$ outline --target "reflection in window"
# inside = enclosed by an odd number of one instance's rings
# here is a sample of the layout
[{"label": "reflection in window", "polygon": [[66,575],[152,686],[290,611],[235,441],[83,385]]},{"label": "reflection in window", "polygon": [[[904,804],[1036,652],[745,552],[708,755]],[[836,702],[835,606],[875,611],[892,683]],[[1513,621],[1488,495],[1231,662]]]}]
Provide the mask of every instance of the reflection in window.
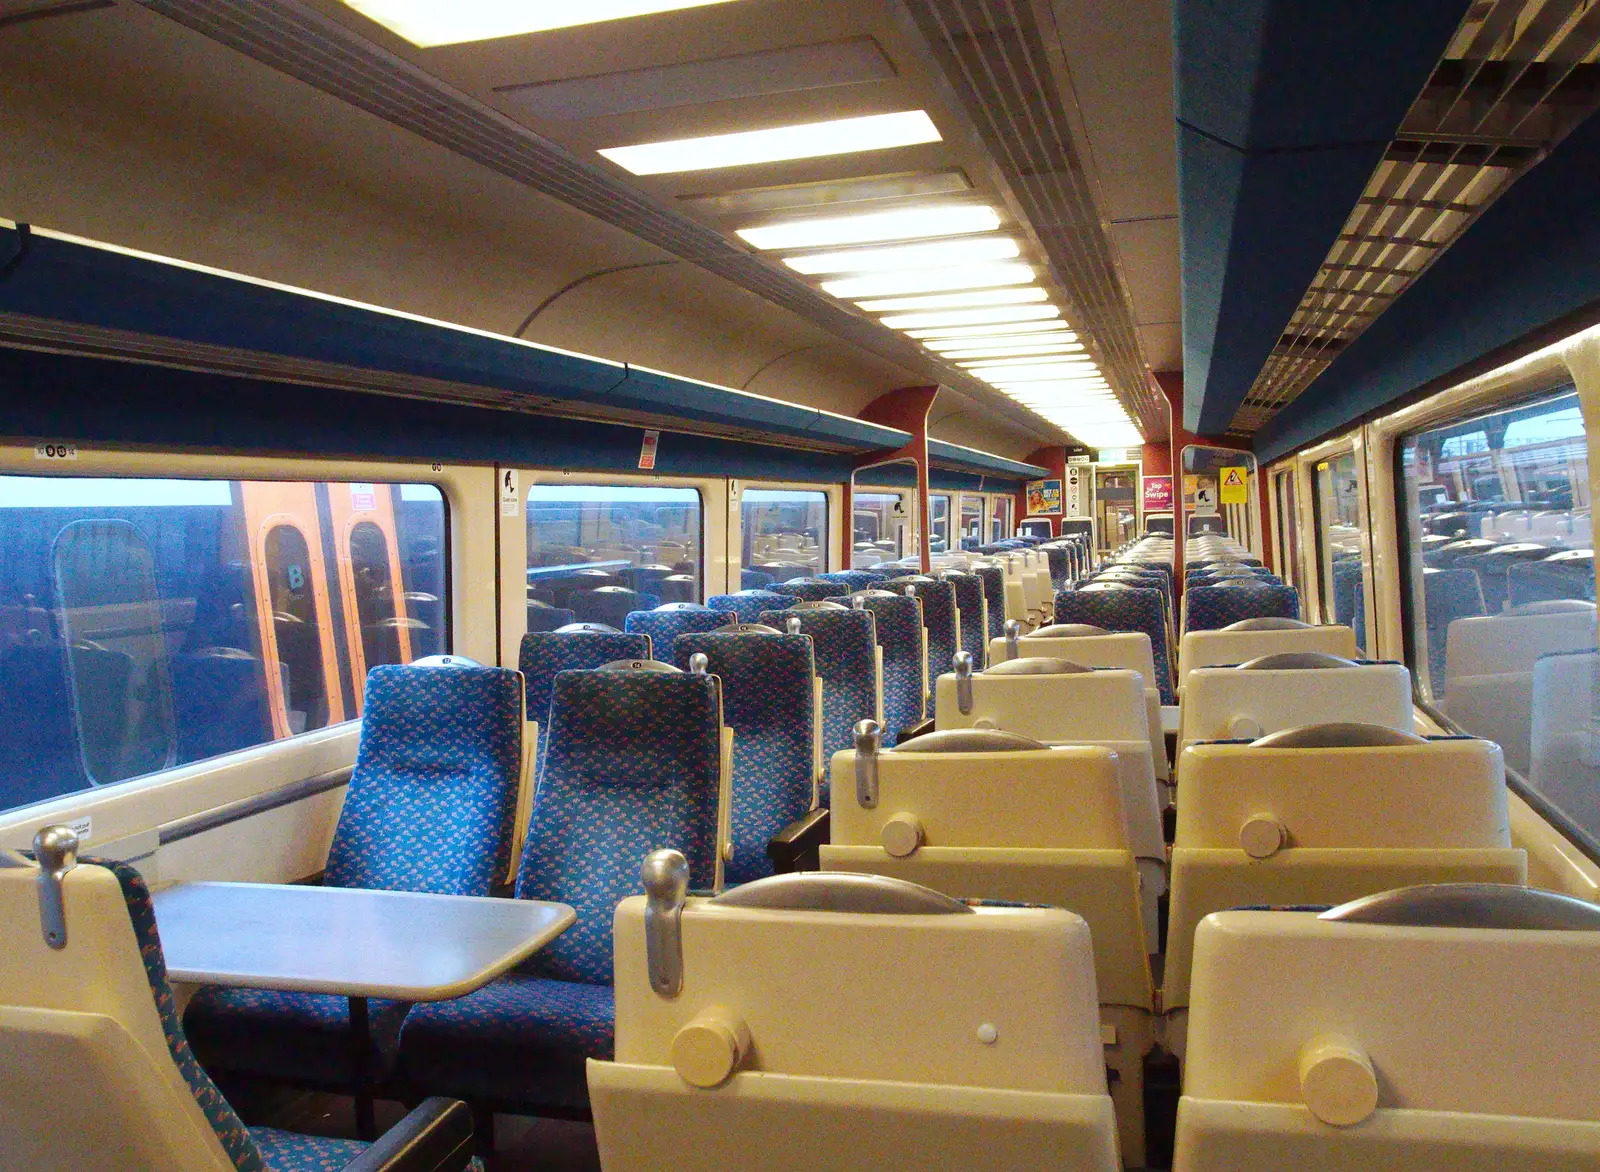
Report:
[{"label": "reflection in window", "polygon": [[[342,588],[336,579],[314,582],[312,552],[334,547],[319,517],[331,487],[349,493],[349,485],[129,478],[0,476],[0,808],[10,808],[242,749],[328,722],[327,682],[347,670],[354,632],[328,631],[329,640],[297,638],[301,625],[317,634],[317,591],[326,609]],[[431,485],[396,486],[395,524],[407,615],[424,618],[428,627],[411,631],[444,651],[445,514],[443,498]],[[254,557],[247,517],[277,516]],[[268,662],[275,659],[280,688],[268,689]],[[339,664],[324,665],[324,647],[331,647]],[[393,561],[383,556],[372,567],[384,573]]]},{"label": "reflection in window", "polygon": [[702,505],[699,491],[693,488],[605,485],[533,485],[527,493],[527,592],[529,607],[554,620],[603,622],[621,628],[628,612],[672,602],[702,602]]},{"label": "reflection in window", "polygon": [[853,543],[852,568],[870,567],[884,561],[894,561],[904,556],[904,526],[905,510],[899,493],[878,493],[857,491],[853,496]]},{"label": "reflection in window", "polygon": [[1014,503],[1013,498],[997,496],[991,498],[990,533],[990,542],[998,542],[1010,538]]},{"label": "reflection in window", "polygon": [[1316,466],[1313,475],[1319,542],[1319,577],[1323,622],[1353,626],[1358,649],[1365,651],[1365,580],[1367,567],[1361,544],[1359,467],[1352,452],[1321,461]]},{"label": "reflection in window", "polygon": [[946,553],[950,547],[950,495],[934,494],[929,496],[929,518],[930,532],[929,553],[934,554]]},{"label": "reflection in window", "polygon": [[1291,585],[1299,586],[1298,518],[1296,512],[1295,474],[1291,471],[1278,475],[1279,550],[1282,561],[1284,581]]},{"label": "reflection in window", "polygon": [[353,526],[349,540],[351,567],[365,664],[369,669],[375,665],[402,662],[399,622],[396,612],[388,542],[381,528],[372,521],[362,521]]},{"label": "reflection in window", "polygon": [[1404,437],[1400,445],[1410,569],[1408,613],[1419,681],[1438,706],[1466,731],[1500,742],[1508,764],[1591,832],[1600,832],[1600,667],[1596,654],[1595,582],[1585,429],[1575,393],[1562,391],[1538,400]]},{"label": "reflection in window", "polygon": [[775,582],[826,572],[826,529],[827,497],[823,491],[746,489],[741,498],[742,566],[764,573],[773,573]]},{"label": "reflection in window", "polygon": [[983,498],[975,494],[964,493],[961,498],[960,521],[960,548],[964,550],[976,549],[979,545],[984,544],[983,531]]}]

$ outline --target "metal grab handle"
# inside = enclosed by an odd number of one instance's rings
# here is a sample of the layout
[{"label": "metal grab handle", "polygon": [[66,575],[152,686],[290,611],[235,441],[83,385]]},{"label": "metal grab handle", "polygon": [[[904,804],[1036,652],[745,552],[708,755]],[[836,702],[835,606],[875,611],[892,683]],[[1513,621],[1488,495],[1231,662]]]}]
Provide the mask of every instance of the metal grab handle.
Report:
[{"label": "metal grab handle", "polygon": [[876,721],[868,719],[858,722],[854,727],[854,738],[856,753],[856,787],[858,804],[864,809],[876,808],[879,796],[878,773],[878,755],[881,743],[881,730]]},{"label": "metal grab handle", "polygon": [[802,633],[802,620],[797,616],[789,616],[786,620],[786,629],[789,634],[798,634]]},{"label": "metal grab handle", "polygon": [[957,700],[959,710],[963,716],[970,714],[973,708],[973,660],[970,652],[958,651],[952,657],[953,668],[956,678]]},{"label": "metal grab handle", "polygon": [[33,850],[40,869],[36,881],[42,931],[45,942],[53,950],[64,950],[67,944],[63,878],[78,865],[79,836],[67,826],[53,825],[41,829],[34,838]]},{"label": "metal grab handle", "polygon": [[644,920],[649,981],[653,990],[662,997],[675,997],[681,991],[683,978],[681,915],[688,895],[689,867],[685,856],[679,851],[667,849],[652,852],[644,861],[642,879],[647,898]]},{"label": "metal grab handle", "polygon": [[1012,660],[1020,658],[1020,652],[1019,641],[1022,634],[1022,625],[1019,619],[1010,619],[1005,622],[1005,635],[1007,647],[1007,659]]}]

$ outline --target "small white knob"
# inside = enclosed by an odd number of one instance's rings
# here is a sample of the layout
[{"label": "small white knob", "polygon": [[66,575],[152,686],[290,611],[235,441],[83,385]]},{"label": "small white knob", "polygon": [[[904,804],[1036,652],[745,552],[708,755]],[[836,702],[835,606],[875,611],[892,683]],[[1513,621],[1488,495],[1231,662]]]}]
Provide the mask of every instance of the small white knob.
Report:
[{"label": "small white knob", "polygon": [[1278,852],[1283,847],[1286,837],[1285,828],[1277,819],[1267,814],[1257,814],[1248,819],[1241,828],[1239,834],[1240,846],[1253,859],[1266,859]]},{"label": "small white knob", "polygon": [[905,858],[915,853],[925,841],[924,827],[915,814],[901,812],[894,815],[882,826],[881,839],[885,850],[891,857]]},{"label": "small white knob", "polygon": [[1249,715],[1231,717],[1227,727],[1230,739],[1243,740],[1254,740],[1260,737],[1263,731],[1259,721]]},{"label": "small white knob", "polygon": [[1299,1055],[1298,1070],[1304,1103],[1320,1121],[1333,1126],[1346,1127],[1362,1122],[1377,1108],[1378,1088],[1374,1069],[1363,1048],[1357,1042],[1335,1035],[1326,1035],[1314,1039],[1303,1047]]},{"label": "small white knob", "polygon": [[670,1047],[674,1069],[690,1085],[704,1089],[718,1087],[735,1072],[750,1046],[750,1035],[744,1023],[720,1007],[712,1007],[702,1012],[677,1032]]},{"label": "small white knob", "polygon": [[994,1024],[986,1022],[979,1025],[977,1032],[977,1038],[980,1043],[987,1046],[995,1044],[998,1038],[998,1030]]}]

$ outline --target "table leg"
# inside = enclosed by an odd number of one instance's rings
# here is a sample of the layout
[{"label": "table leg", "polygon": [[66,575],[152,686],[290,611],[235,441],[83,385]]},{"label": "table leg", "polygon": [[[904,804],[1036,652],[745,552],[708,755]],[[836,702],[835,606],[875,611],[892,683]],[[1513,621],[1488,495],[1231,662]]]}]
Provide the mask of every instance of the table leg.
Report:
[{"label": "table leg", "polygon": [[350,996],[348,1000],[352,1066],[352,1087],[357,1138],[370,1142],[376,1138],[374,1103],[368,1071],[368,1055],[371,1044],[367,997]]}]

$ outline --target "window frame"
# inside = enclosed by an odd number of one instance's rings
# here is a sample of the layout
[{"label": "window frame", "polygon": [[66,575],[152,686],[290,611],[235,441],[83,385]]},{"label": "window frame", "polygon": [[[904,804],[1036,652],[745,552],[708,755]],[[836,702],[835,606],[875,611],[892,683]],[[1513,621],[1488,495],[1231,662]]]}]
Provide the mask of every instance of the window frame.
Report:
[{"label": "window frame", "polygon": [[822,544],[825,567],[837,570],[849,568],[849,554],[843,549],[841,527],[837,521],[843,505],[843,484],[814,483],[794,481],[743,480],[730,477],[727,482],[727,541],[728,583],[742,582],[743,522],[743,493],[747,490],[821,492],[824,497],[824,534]]},{"label": "window frame", "polygon": [[[492,598],[464,587],[467,582],[492,580],[495,536],[485,517],[474,517],[474,505],[493,497],[493,468],[485,465],[398,460],[288,457],[106,447],[79,443],[70,459],[42,457],[38,445],[0,440],[0,475],[85,479],[104,478],[348,483],[431,484],[444,499],[447,554],[444,570],[452,651],[485,662],[495,662]],[[93,827],[86,849],[114,849],[117,843],[154,833],[159,826],[207,809],[255,797],[354,764],[360,719],[354,719],[154,773],[48,799],[0,812],[0,847],[25,848],[39,826],[89,818]],[[232,877],[225,851],[193,848],[175,853],[172,872],[162,864],[162,877],[204,878],[218,870]],[[331,792],[282,809],[276,817],[313,819],[309,850],[319,849],[320,818],[337,815],[339,794]],[[247,860],[256,877],[272,880],[304,877],[287,851],[282,858]],[[238,836],[216,832],[187,841],[197,844],[217,833],[239,846]]]},{"label": "window frame", "polygon": [[1299,452],[1295,457],[1297,508],[1303,525],[1300,557],[1303,576],[1300,587],[1303,613],[1316,616],[1317,623],[1323,621],[1325,599],[1322,569],[1325,548],[1324,533],[1318,508],[1315,465],[1347,455],[1353,455],[1357,475],[1358,529],[1363,570],[1362,578],[1364,629],[1358,636],[1367,658],[1377,658],[1386,653],[1377,633],[1379,626],[1374,620],[1373,560],[1374,550],[1371,528],[1370,487],[1362,429],[1358,428]]}]

